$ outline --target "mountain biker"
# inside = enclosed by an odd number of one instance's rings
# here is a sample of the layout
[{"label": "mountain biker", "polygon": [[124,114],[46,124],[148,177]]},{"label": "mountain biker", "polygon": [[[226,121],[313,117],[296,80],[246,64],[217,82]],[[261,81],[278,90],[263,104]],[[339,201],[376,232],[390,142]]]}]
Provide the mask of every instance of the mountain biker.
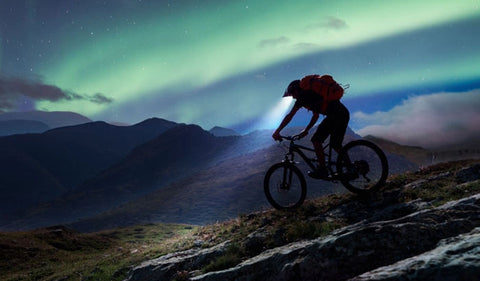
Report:
[{"label": "mountain biker", "polygon": [[303,107],[312,112],[312,118],[306,127],[302,130],[298,136],[302,138],[308,135],[309,131],[317,122],[320,114],[326,116],[320,124],[311,139],[313,144],[318,161],[318,165],[316,170],[307,172],[309,176],[319,179],[324,179],[328,177],[328,171],[325,165],[325,157],[323,149],[323,143],[329,135],[330,137],[330,145],[337,153],[342,148],[342,144],[349,120],[349,111],[339,100],[335,100],[327,102],[320,94],[312,90],[306,90],[301,87],[300,80],[294,80],[289,84],[283,96],[284,97],[292,96],[296,101],[293,107],[290,111],[283,119],[281,123],[272,135],[273,139],[277,140],[281,140],[280,131],[288,125],[298,110]]}]

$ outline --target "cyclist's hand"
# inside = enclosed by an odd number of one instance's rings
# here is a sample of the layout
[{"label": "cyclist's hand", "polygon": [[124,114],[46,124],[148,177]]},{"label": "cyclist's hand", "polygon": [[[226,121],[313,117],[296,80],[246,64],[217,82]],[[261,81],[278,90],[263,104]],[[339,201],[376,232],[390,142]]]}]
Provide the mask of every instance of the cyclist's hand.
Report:
[{"label": "cyclist's hand", "polygon": [[272,136],[272,138],[276,141],[281,141],[282,139],[282,137],[281,137],[279,132],[274,132]]},{"label": "cyclist's hand", "polygon": [[303,130],[299,133],[301,134],[298,134],[299,139],[300,139],[308,135],[309,132],[307,130]]}]

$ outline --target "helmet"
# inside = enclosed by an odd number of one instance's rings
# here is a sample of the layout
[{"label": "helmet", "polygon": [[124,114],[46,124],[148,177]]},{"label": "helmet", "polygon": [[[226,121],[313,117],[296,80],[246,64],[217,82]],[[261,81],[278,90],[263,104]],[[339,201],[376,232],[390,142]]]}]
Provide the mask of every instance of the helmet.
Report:
[{"label": "helmet", "polygon": [[283,97],[292,96],[293,96],[293,94],[300,86],[300,80],[295,80],[291,82],[285,91]]}]

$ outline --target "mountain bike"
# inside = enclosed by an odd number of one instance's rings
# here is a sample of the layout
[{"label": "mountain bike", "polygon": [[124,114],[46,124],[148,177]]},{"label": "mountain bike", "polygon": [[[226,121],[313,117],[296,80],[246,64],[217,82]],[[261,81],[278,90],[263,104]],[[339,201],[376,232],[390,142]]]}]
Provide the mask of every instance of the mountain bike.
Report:
[{"label": "mountain bike", "polygon": [[[384,153],[378,146],[371,142],[366,140],[355,140],[346,144],[338,153],[336,161],[332,160],[332,148],[328,143],[324,147],[326,162],[326,167],[329,173],[328,177],[321,179],[330,182],[341,182],[345,188],[352,192],[362,195],[372,192],[376,192],[385,184],[388,173],[388,162]],[[307,156],[306,151],[314,152],[314,149],[294,143],[301,138],[298,136],[281,136],[281,140],[289,140],[288,151],[282,161],[271,166],[266,173],[264,180],[264,190],[266,197],[271,205],[277,209],[294,209],[302,205],[306,197],[306,181],[302,172],[297,166],[298,162],[294,161],[295,153],[299,155],[312,170],[316,169],[315,163],[318,159]]]}]

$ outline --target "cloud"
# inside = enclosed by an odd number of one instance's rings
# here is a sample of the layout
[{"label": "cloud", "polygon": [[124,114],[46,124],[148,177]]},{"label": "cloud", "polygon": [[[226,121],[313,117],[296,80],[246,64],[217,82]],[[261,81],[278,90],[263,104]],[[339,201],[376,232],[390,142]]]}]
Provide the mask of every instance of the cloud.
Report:
[{"label": "cloud", "polygon": [[258,47],[261,48],[274,48],[280,46],[286,46],[291,47],[298,50],[307,50],[307,51],[318,47],[318,44],[305,42],[294,43],[293,41],[288,38],[284,36],[280,36],[282,37],[267,39],[263,40],[259,42]]},{"label": "cloud", "polygon": [[[344,20],[334,17],[330,16],[319,22],[305,26],[306,31],[315,31],[319,29],[338,30],[344,29],[348,27],[348,26]],[[273,48],[278,46],[285,45],[292,43],[291,39],[285,36],[280,36],[280,37],[265,39],[259,42],[258,45],[261,48]],[[318,44],[301,42],[302,43],[297,43],[292,45],[298,49],[308,49],[318,47]]]},{"label": "cloud", "polygon": [[361,135],[373,135],[391,140],[402,144],[415,145],[426,147],[436,147],[444,145],[449,145],[461,142],[478,141],[480,137],[480,89],[459,93],[439,93],[428,95],[410,97],[401,104],[393,108],[387,112],[377,112],[370,114],[366,114],[362,112],[357,112],[353,114],[355,121],[366,126],[357,131]]},{"label": "cloud", "polygon": [[279,45],[282,45],[290,43],[291,40],[288,38],[284,36],[283,36],[275,38],[267,39],[260,41],[258,45],[260,48],[271,47],[275,47]]},{"label": "cloud", "polygon": [[328,17],[326,22],[324,23],[324,27],[329,29],[333,29],[338,30],[347,28],[348,26],[344,20],[334,17]]},{"label": "cloud", "polygon": [[81,100],[85,100],[99,104],[111,103],[113,100],[100,93],[97,93],[92,96],[86,95],[82,95],[69,91],[63,90],[56,86],[44,84],[39,80],[30,80],[13,77],[0,77],[0,112],[10,111],[15,109],[19,101],[27,99],[34,102],[39,101],[47,101],[54,102],[68,100],[66,101]]},{"label": "cloud", "polygon": [[303,42],[302,43],[298,43],[294,45],[294,48],[302,50],[306,50],[313,49],[318,47],[318,44]]},{"label": "cloud", "polygon": [[347,23],[343,20],[332,16],[330,16],[326,18],[326,19],[316,23],[305,26],[307,30],[325,29],[334,30],[339,30],[343,29],[348,28],[348,27]]},{"label": "cloud", "polygon": [[99,104],[105,104],[112,103],[113,101],[113,99],[107,97],[100,93],[96,93],[96,94],[90,97],[88,96],[85,98],[87,99],[91,102]]}]

